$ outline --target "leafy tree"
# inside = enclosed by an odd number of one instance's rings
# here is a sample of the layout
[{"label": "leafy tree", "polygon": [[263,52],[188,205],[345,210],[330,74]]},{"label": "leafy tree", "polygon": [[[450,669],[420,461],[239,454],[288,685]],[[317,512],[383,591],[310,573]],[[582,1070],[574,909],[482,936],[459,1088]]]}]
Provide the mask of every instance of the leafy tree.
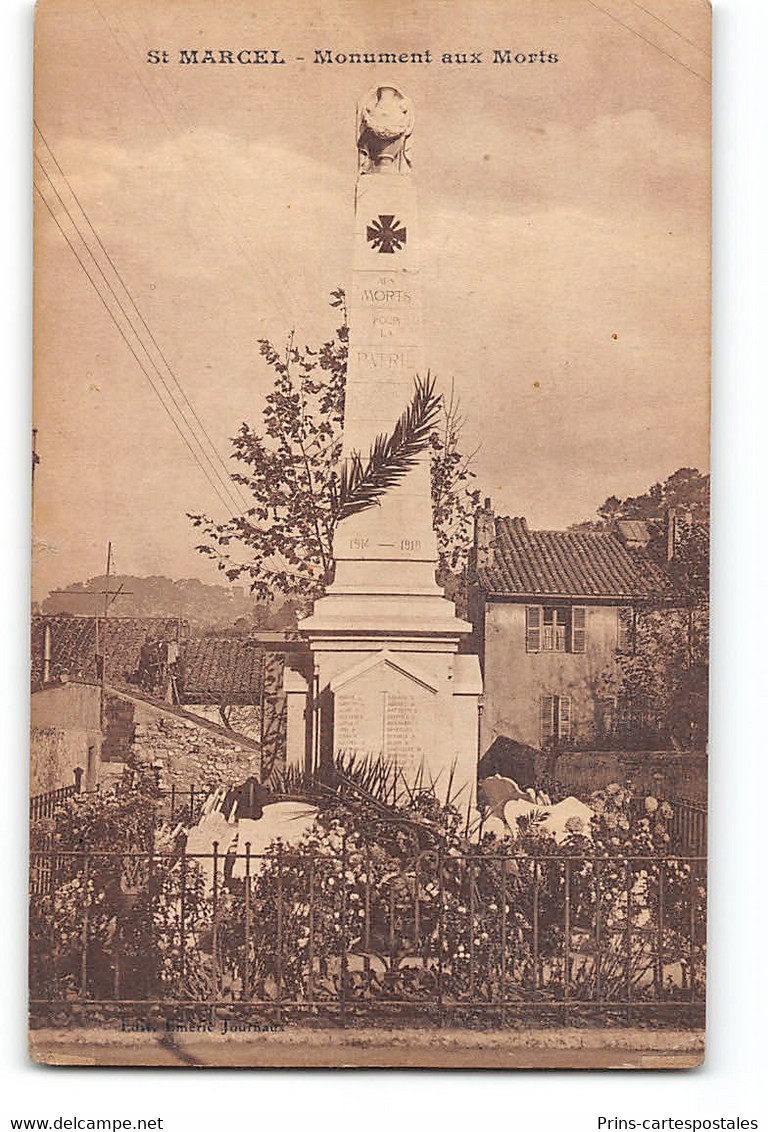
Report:
[{"label": "leafy tree", "polygon": [[437,531],[440,571],[462,574],[470,543],[473,508],[477,494],[468,490],[472,461],[460,453],[461,413],[454,393],[446,400],[437,394],[431,376],[416,379],[412,400],[387,436],[377,436],[368,455],[358,454],[340,467],[349,335],[344,291],[332,291],[331,306],[339,310],[342,318],[332,337],[317,348],[299,347],[292,331],[282,352],[266,339],[259,342],[261,355],[274,373],[274,385],[265,400],[259,432],[244,422],[233,441],[234,457],[242,467],[232,478],[248,492],[253,504],[243,513],[218,524],[203,513],[189,516],[206,540],[197,548],[214,561],[230,580],[245,577],[258,598],[282,594],[304,606],[322,594],[330,574],[334,530],[340,519],[372,505],[407,473],[427,448],[431,454],[433,513]]},{"label": "leafy tree", "polygon": [[648,526],[650,537],[648,552],[651,558],[662,567],[666,567],[667,551],[667,516],[671,509],[681,513],[689,524],[698,529],[709,527],[709,476],[694,468],[684,467],[674,472],[662,483],[655,483],[644,493],[622,499],[614,495],[609,496],[597,510],[597,518],[574,524],[571,529],[598,532],[609,530],[617,520],[643,520]]},{"label": "leafy tree", "polygon": [[[606,678],[615,695],[619,712],[618,737],[642,746],[672,746],[680,750],[704,747],[707,739],[708,707],[709,565],[709,477],[692,468],[682,468],[641,495],[621,500],[611,495],[598,510],[599,520],[586,525],[589,530],[608,530],[617,519],[641,519],[649,526],[650,538],[646,554],[661,570],[665,586],[658,600],[637,610],[632,626],[632,649],[618,656],[617,670]],[[667,519],[671,509],[680,517],[673,554],[668,558]]]}]

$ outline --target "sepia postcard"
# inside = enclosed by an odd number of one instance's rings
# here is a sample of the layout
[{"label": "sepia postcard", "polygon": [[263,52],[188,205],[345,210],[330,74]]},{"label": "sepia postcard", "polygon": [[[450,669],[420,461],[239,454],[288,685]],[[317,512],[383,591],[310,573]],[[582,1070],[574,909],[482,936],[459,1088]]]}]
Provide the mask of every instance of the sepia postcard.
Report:
[{"label": "sepia postcard", "polygon": [[29,907],[29,1040],[33,1060],[57,1065],[518,1068],[692,1068],[705,1057],[709,563],[710,7],[700,0],[445,0],[437,4],[328,0],[324,4],[198,0],[41,0],[35,32],[35,329]]}]

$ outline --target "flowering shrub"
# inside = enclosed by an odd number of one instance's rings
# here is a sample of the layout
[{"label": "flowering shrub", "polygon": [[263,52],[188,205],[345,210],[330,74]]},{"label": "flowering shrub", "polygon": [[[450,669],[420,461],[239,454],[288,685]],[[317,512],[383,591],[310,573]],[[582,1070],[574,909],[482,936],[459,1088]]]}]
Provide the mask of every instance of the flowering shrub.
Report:
[{"label": "flowering shrub", "polygon": [[[519,819],[517,840],[504,842],[488,834],[477,844],[464,837],[458,813],[425,792],[396,807],[335,801],[321,810],[313,828],[292,848],[277,841],[243,873],[242,847],[236,872],[231,858],[220,858],[214,871],[183,851],[183,837],[162,825],[153,832],[152,854],[89,852],[86,877],[83,850],[69,858],[56,884],[32,900],[32,997],[71,997],[85,990],[87,997],[154,998],[201,1002],[220,1000],[298,1003],[318,1009],[337,1003],[454,1005],[564,1001],[607,1003],[688,1001],[703,991],[706,888],[694,862],[670,854],[671,806],[649,796],[638,814],[627,791],[614,784],[589,798],[594,815],[588,830],[578,818],[570,822],[560,845],[542,826],[543,813]],[[63,823],[58,842],[91,843],[83,810]],[[138,841],[148,830],[145,803],[139,798],[126,826]],[[100,815],[96,824],[118,836],[113,816]]]}]

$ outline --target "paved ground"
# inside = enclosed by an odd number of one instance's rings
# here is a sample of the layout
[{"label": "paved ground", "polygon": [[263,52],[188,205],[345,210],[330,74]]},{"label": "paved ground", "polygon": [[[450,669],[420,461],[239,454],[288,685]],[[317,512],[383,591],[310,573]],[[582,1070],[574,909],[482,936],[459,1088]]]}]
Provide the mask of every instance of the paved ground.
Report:
[{"label": "paved ground", "polygon": [[223,1033],[210,1033],[126,1033],[105,1029],[60,1030],[42,1029],[30,1032],[30,1055],[33,1060],[50,1065],[245,1067],[327,1067],[522,1068],[639,1068],[643,1069],[693,1068],[703,1063],[705,1038],[702,1032],[594,1028],[480,1032],[452,1029],[359,1030],[290,1028],[279,1032]]}]

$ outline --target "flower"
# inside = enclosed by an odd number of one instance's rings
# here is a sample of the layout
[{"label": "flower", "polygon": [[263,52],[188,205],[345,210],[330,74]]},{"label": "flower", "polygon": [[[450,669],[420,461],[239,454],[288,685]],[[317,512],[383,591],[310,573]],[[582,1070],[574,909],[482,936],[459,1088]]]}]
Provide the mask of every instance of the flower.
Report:
[{"label": "flower", "polygon": [[658,808],[659,804],[657,799],[653,796],[649,796],[645,798],[645,811],[649,814],[653,814]]},{"label": "flower", "polygon": [[621,786],[617,783],[610,783],[606,789],[606,793],[610,795],[615,795],[621,792]]},{"label": "flower", "polygon": [[673,810],[671,806],[668,802],[665,801],[661,803],[660,812],[663,817],[667,819],[671,819],[674,814]]},{"label": "flower", "polygon": [[577,815],[573,815],[568,818],[565,824],[565,828],[568,832],[576,834],[582,832],[584,823],[582,818]]}]

